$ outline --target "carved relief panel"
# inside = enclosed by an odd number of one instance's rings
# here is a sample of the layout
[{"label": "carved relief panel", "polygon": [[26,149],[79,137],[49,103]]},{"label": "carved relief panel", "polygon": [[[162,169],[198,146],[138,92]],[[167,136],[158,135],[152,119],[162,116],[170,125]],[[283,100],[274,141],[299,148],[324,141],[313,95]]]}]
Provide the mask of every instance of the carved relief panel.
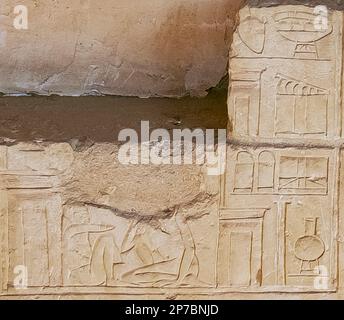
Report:
[{"label": "carved relief panel", "polygon": [[[341,136],[342,129],[341,106],[342,66],[342,39],[343,17],[341,12],[329,12],[327,28],[317,29],[314,8],[302,6],[278,6],[266,8],[243,8],[240,13],[240,23],[235,34],[231,51],[230,72],[230,90],[228,100],[228,108],[230,123],[229,138],[237,142],[228,148],[227,170],[222,180],[220,219],[227,212],[242,212],[232,230],[230,224],[224,229],[225,223],[220,223],[220,251],[227,257],[231,257],[231,233],[242,232],[242,223],[246,221],[252,228],[242,235],[242,254],[240,263],[243,267],[252,266],[253,231],[252,222],[262,220],[262,244],[260,281],[254,283],[261,291],[270,290],[285,292],[335,291],[337,284],[337,237],[339,186],[340,150],[334,141]],[[219,283],[232,287],[231,265],[229,261],[226,273],[221,276]],[[252,279],[258,279],[252,274],[242,282],[241,291],[252,290]],[[258,219],[247,216],[247,212],[259,212],[260,209],[266,213]],[[315,283],[320,276],[329,285],[325,288],[318,288]],[[257,35],[247,31],[251,29],[257,31]],[[252,243],[248,252],[245,244]]]},{"label": "carved relief panel", "polygon": [[[330,291],[336,288],[337,252],[336,236],[338,207],[339,151],[335,150],[279,148],[241,148],[229,147],[226,173],[222,179],[221,206],[219,213],[220,224],[219,228],[219,250],[218,285],[233,288],[240,284],[240,290],[274,290],[289,292],[304,292],[317,290],[314,286],[315,279],[324,271],[329,285],[326,289]],[[256,271],[242,278],[243,274],[237,273],[237,278],[233,279],[231,272],[238,264]],[[240,260],[236,260],[231,244],[240,238],[242,244],[235,246],[241,250]],[[253,262],[254,258],[261,263]]]},{"label": "carved relief panel", "polygon": [[218,258],[217,271],[217,286],[230,288],[247,287],[260,287],[262,283],[263,239],[263,227],[264,217],[266,209],[230,209],[226,210],[222,210],[220,214]]},{"label": "carved relief panel", "polygon": [[[206,214],[190,206],[186,208],[180,207],[171,212],[145,216],[134,211],[118,212],[110,207],[101,208],[94,204],[78,203],[66,204],[63,196],[64,188],[61,176],[68,168],[73,160],[73,154],[70,147],[65,145],[52,145],[48,147],[22,144],[17,146],[1,148],[0,168],[0,270],[1,288],[0,295],[7,296],[16,295],[19,291],[15,286],[18,266],[24,266],[28,274],[27,290],[19,292],[29,296],[37,295],[72,294],[92,295],[98,293],[118,294],[130,291],[134,295],[161,292],[158,290],[173,290],[185,294],[200,290],[206,292],[216,287],[216,250],[218,227],[217,209],[206,208]],[[190,210],[195,211],[196,218],[192,218]]]},{"label": "carved relief panel", "polygon": [[65,144],[57,144],[46,148],[35,145],[21,144],[11,147],[0,147],[0,158],[0,250],[0,271],[1,288],[4,294],[15,290],[16,278],[18,276],[17,267],[25,267],[28,273],[26,287],[33,289],[45,287],[58,287],[62,285],[62,275],[61,271],[62,257],[61,229],[62,207],[62,201],[59,190],[60,185],[58,175],[69,166],[73,158],[70,147]]},{"label": "carved relief panel", "polygon": [[[312,8],[300,6],[278,6],[260,9],[244,8],[241,12],[241,20],[235,35],[231,54],[228,108],[232,131],[228,136],[238,142],[228,147],[225,175],[221,177],[219,205],[208,215],[201,214],[195,218],[188,216],[189,207],[183,210],[179,208],[157,216],[139,214],[135,210],[122,212],[111,207],[90,202],[66,203],[63,198],[64,187],[61,183],[61,175],[73,162],[73,153],[66,144],[43,147],[22,144],[11,147],[0,147],[0,294],[4,296],[17,294],[13,286],[15,265],[26,265],[30,275],[26,295],[97,294],[131,294],[135,295],[158,294],[182,295],[279,292],[286,293],[335,292],[338,287],[338,247],[339,191],[341,152],[335,140],[341,135],[341,107],[342,13],[329,11],[329,25],[327,30],[316,30],[312,21],[314,17]],[[328,285],[320,288],[314,285],[320,276]],[[194,210],[200,210],[196,202]]]},{"label": "carved relief panel", "polygon": [[[235,34],[231,52],[230,75],[229,116],[232,123],[232,135],[236,137],[284,138],[318,139],[329,139],[340,134],[340,97],[342,58],[342,14],[338,12],[329,12],[328,27],[324,30],[318,30],[314,23],[316,17],[313,8],[301,6],[279,6],[271,8],[245,8],[241,10],[240,16],[241,22]],[[257,29],[257,34],[251,31]]]}]

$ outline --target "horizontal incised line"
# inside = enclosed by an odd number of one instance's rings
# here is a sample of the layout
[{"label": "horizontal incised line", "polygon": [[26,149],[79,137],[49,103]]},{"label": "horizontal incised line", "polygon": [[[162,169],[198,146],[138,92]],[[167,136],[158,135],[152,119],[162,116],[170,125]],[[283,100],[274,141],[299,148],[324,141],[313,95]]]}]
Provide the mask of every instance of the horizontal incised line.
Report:
[{"label": "horizontal incised line", "polygon": [[271,138],[273,139],[265,138],[227,138],[227,146],[240,146],[258,148],[274,148],[283,149],[287,148],[306,149],[331,149],[344,148],[344,138],[337,138],[331,141],[325,141],[315,140],[313,141],[301,139],[291,139],[289,140],[285,139]]}]

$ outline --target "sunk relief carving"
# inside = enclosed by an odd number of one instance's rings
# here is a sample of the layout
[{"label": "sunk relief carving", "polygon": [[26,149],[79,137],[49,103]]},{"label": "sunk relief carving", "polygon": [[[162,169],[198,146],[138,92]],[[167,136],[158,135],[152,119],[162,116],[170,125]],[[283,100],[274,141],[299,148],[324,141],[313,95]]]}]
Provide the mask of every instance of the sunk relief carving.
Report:
[{"label": "sunk relief carving", "polygon": [[[289,155],[283,152],[278,153],[279,164],[277,170],[276,165],[276,158],[274,152],[268,150],[264,150],[257,153],[251,153],[247,151],[239,151],[236,156],[233,185],[233,193],[256,194],[260,193],[271,194],[322,194],[326,195],[328,192],[329,158],[325,157],[307,156],[308,157]],[[275,181],[276,174],[277,176],[278,186],[276,186]]]},{"label": "sunk relief carving", "polygon": [[[119,287],[127,286],[132,287],[175,287],[208,286],[210,285],[198,279],[199,269],[199,263],[192,234],[187,222],[180,213],[176,212],[172,218],[168,219],[156,220],[156,226],[151,226],[148,220],[141,218],[126,219],[114,216],[103,210],[98,211],[93,207],[72,208],[66,208],[68,214],[64,216],[65,226],[63,237],[64,247],[64,284],[71,286],[96,286]],[[71,221],[76,214],[81,220],[78,224]],[[108,223],[102,222],[101,215]]]},{"label": "sunk relief carving", "polygon": [[275,135],[279,136],[284,135],[296,135],[303,136],[312,134],[313,135],[327,135],[328,117],[328,104],[329,94],[328,90],[309,84],[303,81],[296,80],[290,77],[281,74],[277,74],[276,77],[278,80],[276,96],[275,117]]},{"label": "sunk relief carving", "polygon": [[[340,13],[329,11],[327,18],[328,23],[327,28],[319,29],[315,26],[316,16],[311,8],[301,6],[285,7],[276,7],[260,9],[256,8],[243,8],[240,13],[241,22],[234,37],[232,48],[232,58],[230,66],[230,93],[228,101],[228,109],[233,135],[239,138],[280,138],[329,139],[339,134],[338,120],[340,116],[340,90],[341,82],[338,76],[341,72],[341,57],[342,45],[341,30],[342,18]],[[258,24],[264,25],[264,51],[252,50],[242,38],[243,30],[254,22]],[[262,71],[256,86],[248,86],[247,79],[252,77],[252,71]],[[274,100],[272,85],[276,81],[276,95]],[[275,119],[269,115],[273,109],[275,113]],[[255,41],[262,43],[260,34]],[[247,39],[254,38],[253,32]]]},{"label": "sunk relief carving", "polygon": [[275,187],[275,167],[276,163],[274,154],[270,151],[265,151],[261,152],[258,156],[258,182],[257,186],[258,192],[273,192]]},{"label": "sunk relief carving", "polygon": [[[90,204],[63,205],[58,171],[43,167],[39,170],[28,170],[34,166],[47,163],[55,168],[60,166],[54,161],[46,161],[46,148],[21,147],[9,147],[9,157],[2,158],[2,163],[7,163],[5,170],[0,170],[0,222],[4,227],[0,229],[1,267],[1,295],[13,294],[16,290],[13,286],[15,275],[13,271],[17,265],[24,265],[28,270],[29,279],[27,295],[43,292],[49,294],[55,290],[74,293],[84,289],[88,295],[98,288],[102,290],[111,290],[115,293],[119,290],[148,290],[156,288],[178,289],[213,288],[215,283],[203,279],[212,277],[201,275],[199,249],[190,226],[194,222],[189,219],[187,211],[191,205],[179,206],[155,216],[150,216],[134,211],[120,214],[109,207],[103,208]],[[20,159],[16,163],[12,163],[13,159]],[[51,149],[60,149],[55,146]]]},{"label": "sunk relief carving", "polygon": [[[11,270],[18,265],[25,265],[30,271],[30,275],[28,284],[30,287],[57,286],[61,285],[61,243],[58,231],[60,227],[61,215],[61,200],[58,196],[47,193],[18,192],[10,193],[8,198],[10,215],[8,219],[9,242],[8,246],[9,254],[9,264],[8,268]],[[14,274],[10,272],[10,276],[8,280],[8,285],[12,287]]]},{"label": "sunk relief carving", "polygon": [[256,70],[252,69],[244,69],[231,72],[231,94],[229,102],[229,107],[234,111],[234,122],[235,126],[234,131],[240,135],[247,136],[252,135],[256,136],[259,135],[259,117],[261,105],[261,79],[262,75],[266,69]]},{"label": "sunk relief carving", "polygon": [[298,192],[312,194],[327,194],[328,188],[328,158],[306,157],[286,157],[282,156],[280,160],[279,189],[280,191],[293,192],[297,193]]},{"label": "sunk relief carving", "polygon": [[241,21],[238,27],[238,33],[240,38],[243,42],[251,51],[255,53],[260,54],[264,51],[265,41],[266,23],[266,19],[260,19],[256,17],[249,15]]},{"label": "sunk relief carving", "polygon": [[[307,295],[319,293],[327,295],[338,290],[338,230],[341,190],[339,185],[342,156],[339,119],[341,104],[341,55],[336,47],[341,36],[342,18],[334,12],[329,31],[315,32],[310,24],[311,9],[304,7],[305,15],[296,7],[288,8],[272,7],[259,10],[255,8],[241,20],[237,33],[237,55],[231,61],[231,84],[228,101],[229,116],[232,122],[234,142],[227,147],[226,173],[221,177],[220,204],[213,209],[214,214],[207,220],[190,218],[177,206],[153,215],[143,212],[129,211],[124,214],[114,209],[116,202],[112,197],[112,190],[122,187],[120,183],[94,195],[113,207],[85,201],[63,200],[64,185],[60,183],[60,175],[73,160],[66,146],[53,147],[33,146],[0,147],[0,275],[1,283],[0,296],[15,295],[13,287],[13,266],[24,264],[29,268],[30,277],[27,295],[110,294],[136,295],[167,294],[191,296],[196,295],[249,293],[261,297],[266,293]],[[110,82],[116,80],[115,66],[91,71],[91,77],[97,78],[100,87],[103,76]],[[320,266],[328,271],[329,287],[317,288],[313,284]],[[59,153],[66,154],[67,161],[59,161]],[[124,186],[120,196],[125,198],[128,188]],[[147,208],[151,208],[149,200],[141,198]],[[195,200],[193,210],[199,210],[199,202]],[[258,36],[252,34],[251,29],[259,30]],[[130,199],[125,205],[135,207]],[[138,179],[134,181],[143,184],[144,180]]]},{"label": "sunk relief carving", "polygon": [[[305,292],[314,290],[313,283],[321,268],[327,268],[328,276],[335,284],[335,271],[337,266],[334,259],[336,251],[332,231],[334,225],[330,217],[335,214],[337,190],[333,187],[331,180],[338,164],[335,160],[336,151],[287,149],[247,147],[239,151],[229,146],[226,172],[222,182],[222,192],[221,207],[219,211],[220,222],[219,243],[219,253],[220,265],[227,263],[225,270],[218,270],[221,274],[217,284],[233,289],[239,286],[241,291],[250,290],[252,282],[256,277],[252,274],[244,280],[239,277],[234,279],[230,272],[231,236],[241,244],[235,247],[241,248],[241,259],[233,261],[232,271],[237,262],[246,268],[252,252],[247,249],[253,238],[253,230],[257,223],[257,219],[262,218],[261,230],[261,257],[264,262],[261,272],[261,283],[259,287],[263,291],[275,286],[281,292],[296,289]],[[319,223],[324,218],[327,222],[326,229],[322,228],[320,233]],[[328,290],[333,290],[333,286],[329,285]],[[264,216],[258,214],[264,211]],[[234,211],[233,205],[238,206]],[[242,225],[248,226],[246,230]],[[253,255],[260,256],[257,252]]]},{"label": "sunk relief carving", "polygon": [[268,150],[263,150],[258,153],[252,154],[246,151],[239,151],[237,154],[234,176],[234,184],[233,193],[261,193],[273,194],[275,190],[276,161],[274,153]]},{"label": "sunk relief carving", "polygon": [[305,234],[297,239],[295,246],[295,256],[301,261],[300,270],[300,274],[307,272],[314,274],[314,270],[315,266],[319,267],[319,260],[325,252],[325,245],[323,241],[317,234],[317,227],[318,217],[314,218],[305,218]]},{"label": "sunk relief carving", "polygon": [[250,152],[243,151],[238,152],[236,160],[235,173],[234,192],[253,192],[254,172],[254,160],[252,154],[248,153]]},{"label": "sunk relief carving", "polygon": [[[13,271],[16,266],[25,266],[29,271],[28,287],[32,288],[45,287],[59,287],[62,283],[61,263],[62,259],[60,231],[61,227],[62,207],[62,200],[58,190],[59,184],[58,173],[66,167],[70,153],[68,146],[63,144],[53,146],[47,149],[31,145],[22,145],[11,147],[1,147],[0,161],[2,165],[0,172],[0,207],[1,211],[0,248],[3,257],[1,262],[2,274],[2,288],[5,292],[13,288],[15,275]],[[56,160],[63,155],[67,156],[61,161]]]},{"label": "sunk relief carving", "polygon": [[7,147],[3,146],[0,146],[0,170],[6,170],[7,166]]},{"label": "sunk relief carving", "polygon": [[330,23],[325,30],[320,30],[315,27],[315,20],[317,16],[313,12],[309,12],[294,10],[296,11],[284,11],[275,13],[273,17],[276,24],[276,28],[279,34],[286,39],[295,43],[294,57],[300,58],[301,57],[308,57],[318,59],[319,55],[317,48],[316,42],[322,39],[332,33],[333,29],[332,25]]},{"label": "sunk relief carving", "polygon": [[260,287],[262,284],[262,269],[263,245],[262,241],[263,237],[263,231],[262,227],[265,213],[268,209],[225,209],[220,212],[220,225],[218,255],[217,284],[221,287]]}]

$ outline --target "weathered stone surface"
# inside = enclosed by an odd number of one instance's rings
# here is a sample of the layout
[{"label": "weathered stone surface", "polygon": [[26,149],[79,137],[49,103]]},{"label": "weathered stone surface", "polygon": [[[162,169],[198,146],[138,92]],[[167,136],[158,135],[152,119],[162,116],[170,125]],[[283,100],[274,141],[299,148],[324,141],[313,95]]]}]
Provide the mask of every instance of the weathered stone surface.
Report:
[{"label": "weathered stone surface", "polygon": [[[341,12],[328,12],[326,27],[322,29],[315,28],[316,17],[313,8],[302,6],[276,6],[269,8],[243,8],[240,13],[240,23],[234,36],[231,54],[230,71],[230,91],[228,101],[230,140],[233,145],[228,147],[227,171],[222,184],[222,206],[220,214],[224,244],[220,248],[224,260],[220,266],[222,285],[227,288],[240,285],[242,292],[251,288],[263,292],[269,288],[278,292],[297,292],[299,297],[305,297],[311,292],[340,292],[342,277],[338,253],[342,257],[343,247],[338,251],[339,219],[340,167],[343,143],[342,136],[341,96],[342,78],[342,39],[343,17]],[[238,251],[228,251],[228,243],[232,243],[233,236]]]},{"label": "weathered stone surface", "polygon": [[21,4],[27,5],[29,13],[29,23],[28,30],[17,30],[12,26],[14,17],[13,9],[18,3],[14,0],[1,1],[0,16],[0,29],[2,33],[0,44],[0,93],[28,93],[69,95],[104,94],[147,97],[156,96],[169,96],[178,97],[190,94],[196,96],[205,96],[207,89],[216,86],[226,73],[229,47],[239,1],[225,0],[216,1],[206,0],[180,0],[166,1],[162,0],[118,1],[107,0],[99,2],[94,0],[63,1],[21,1]]},{"label": "weathered stone surface", "polygon": [[[119,144],[115,141],[72,138],[68,143],[40,141],[20,143],[15,120],[3,130],[5,136],[0,151],[0,261],[1,298],[21,297],[27,299],[35,297],[100,297],[121,298],[125,297],[160,298],[296,298],[300,299],[343,298],[343,187],[341,182],[344,141],[342,107],[342,39],[343,17],[342,12],[330,11],[328,28],[321,31],[314,29],[312,8],[303,6],[279,6],[266,8],[243,8],[240,13],[240,22],[233,39],[229,71],[230,79],[228,103],[229,128],[226,169],[222,177],[209,177],[203,165],[124,165],[118,162]],[[14,286],[16,279],[15,268],[22,265],[28,268],[29,281],[27,289],[20,291]],[[173,126],[165,126],[170,129],[181,124],[183,120],[175,117]],[[13,140],[4,141],[10,129]],[[31,131],[30,139],[36,135]]]},{"label": "weathered stone surface", "polygon": [[[136,289],[143,293],[144,297],[157,296],[160,287],[174,287],[174,283],[178,278],[178,266],[184,266],[179,280],[182,286],[190,282],[199,285],[198,276],[207,283],[213,281],[216,257],[216,238],[207,238],[209,229],[216,230],[218,185],[209,179],[202,166],[186,165],[179,166],[123,165],[118,162],[119,144],[117,140],[119,129],[126,127],[140,131],[140,120],[149,120],[152,128],[226,128],[226,95],[215,94],[201,100],[188,98],[177,101],[166,99],[141,100],[136,98],[63,98],[64,105],[61,118],[52,112],[62,103],[61,98],[1,98],[4,123],[2,127],[3,144],[0,148],[1,240],[1,300],[12,297],[31,298],[37,295],[36,286],[44,285],[47,290],[42,297],[47,295],[72,297],[76,294],[83,298],[94,297],[93,290],[99,291],[97,297],[105,293],[135,294]],[[13,287],[15,277],[14,268],[19,265],[27,265],[29,275],[29,289],[19,291]],[[153,281],[142,275],[135,274],[154,258],[153,270],[159,267]],[[84,241],[88,233],[95,248],[88,252]],[[174,297],[174,288],[157,297]],[[101,252],[106,252],[105,267],[98,258]],[[137,237],[142,238],[137,246],[131,247]],[[207,260],[211,255],[213,263],[198,263]],[[157,262],[166,259],[161,269]],[[147,294],[146,287],[152,286],[152,292]],[[133,292],[129,288],[131,283],[135,283]],[[127,118],[128,108],[133,116]],[[195,244],[199,249],[203,252],[195,252]],[[109,270],[113,267],[114,274],[110,275]],[[55,140],[69,142],[51,143]]]}]

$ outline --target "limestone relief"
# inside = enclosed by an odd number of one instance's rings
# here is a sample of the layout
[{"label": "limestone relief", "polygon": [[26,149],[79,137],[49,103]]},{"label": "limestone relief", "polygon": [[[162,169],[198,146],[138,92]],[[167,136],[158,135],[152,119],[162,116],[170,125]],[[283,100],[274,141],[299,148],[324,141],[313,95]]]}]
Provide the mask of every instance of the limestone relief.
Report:
[{"label": "limestone relief", "polygon": [[[26,143],[0,145],[0,298],[9,296],[108,295],[112,297],[155,295],[160,298],[205,296],[246,297],[264,298],[268,294],[302,297],[309,294],[339,295],[343,281],[340,275],[340,237],[342,208],[341,166],[343,142],[342,113],[342,60],[343,12],[328,9],[328,28],[320,30],[314,26],[314,8],[300,5],[282,5],[269,7],[244,7],[240,12],[240,21],[235,32],[230,52],[228,108],[228,134],[224,174],[209,178],[201,165],[173,167],[147,165],[144,169],[133,166],[124,168],[114,160],[119,149],[105,143],[102,149],[95,144],[83,149],[73,148],[73,143]],[[117,68],[112,65],[104,68],[89,66],[84,89],[101,86],[104,79],[112,86],[118,79]],[[26,266],[28,274],[28,287],[19,293],[15,287],[17,266]],[[315,285],[320,278],[323,286]]]},{"label": "limestone relief", "polygon": [[[65,229],[63,233],[64,271],[64,284],[69,285],[101,286],[116,287],[120,286],[147,287],[155,287],[207,285],[198,280],[199,268],[199,263],[193,238],[186,220],[177,212],[169,219],[156,220],[157,227],[153,227],[142,219],[134,219],[130,221],[122,218],[113,217],[107,212],[90,208],[73,208],[67,208],[66,216],[63,217]],[[74,222],[77,216],[79,223]]]},{"label": "limestone relief", "polygon": [[[338,286],[337,271],[337,244],[340,150],[333,142],[341,136],[341,99],[340,95],[342,62],[342,14],[334,11],[329,13],[326,29],[318,29],[314,22],[314,8],[299,6],[279,6],[271,8],[243,8],[240,14],[242,21],[234,37],[231,53],[230,74],[230,92],[228,100],[231,138],[236,144],[227,148],[227,172],[222,179],[221,196],[219,245],[220,259],[218,284],[227,287],[239,286],[242,292],[250,288],[283,292],[314,292],[323,290],[336,291]],[[327,289],[314,286],[315,279],[320,276],[326,278]],[[259,31],[257,36],[247,32],[250,28]],[[246,31],[247,37],[241,34]]]}]

